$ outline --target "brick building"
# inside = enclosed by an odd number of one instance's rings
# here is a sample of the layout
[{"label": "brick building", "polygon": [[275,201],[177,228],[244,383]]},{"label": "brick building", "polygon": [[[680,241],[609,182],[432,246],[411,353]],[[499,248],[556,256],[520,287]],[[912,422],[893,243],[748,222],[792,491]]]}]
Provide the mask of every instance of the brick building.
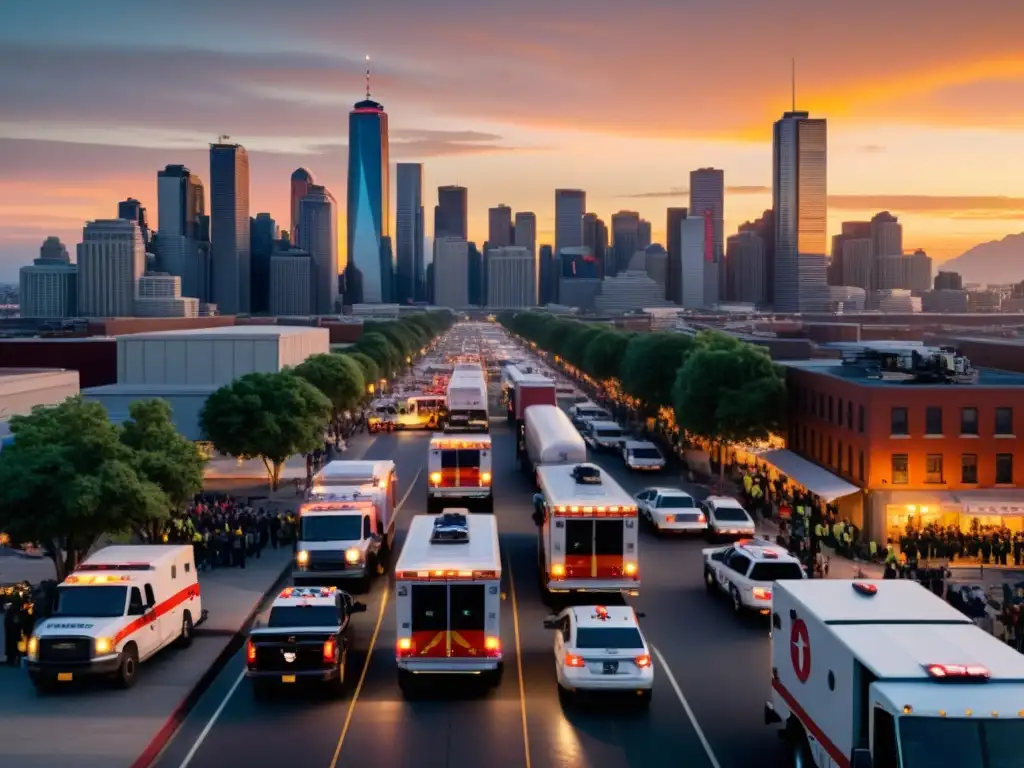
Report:
[{"label": "brick building", "polygon": [[936,522],[968,528],[975,517],[981,525],[1005,525],[1013,530],[1024,530],[1024,492],[1016,489],[1024,483],[1024,447],[1016,440],[1016,431],[1024,431],[1024,375],[982,368],[975,383],[924,383],[921,379],[880,378],[877,369],[858,360],[814,360],[786,363],[789,398],[787,450],[858,489],[837,500],[842,512],[877,542],[896,535],[909,523]]}]

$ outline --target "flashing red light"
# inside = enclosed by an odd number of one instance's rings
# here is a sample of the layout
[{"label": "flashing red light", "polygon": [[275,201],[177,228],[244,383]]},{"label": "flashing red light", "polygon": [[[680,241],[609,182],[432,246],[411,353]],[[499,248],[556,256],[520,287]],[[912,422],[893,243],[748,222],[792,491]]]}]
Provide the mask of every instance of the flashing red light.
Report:
[{"label": "flashing red light", "polygon": [[603,606],[597,606],[595,609],[595,617],[601,620],[606,620],[609,618],[609,614],[607,608]]},{"label": "flashing red light", "polygon": [[991,675],[990,671],[985,666],[974,664],[966,665],[928,664],[925,668],[929,675],[935,678],[944,679],[965,679],[986,680],[990,679]]},{"label": "flashing red light", "polygon": [[877,585],[860,582],[854,582],[852,586],[859,594],[870,597],[876,595],[878,591]]},{"label": "flashing red light", "polygon": [[286,587],[280,594],[280,598],[286,599],[291,597],[294,591],[294,587]]},{"label": "flashing red light", "polygon": [[325,663],[332,663],[336,660],[337,648],[337,642],[332,638],[326,640],[323,645],[322,655]]},{"label": "flashing red light", "polygon": [[256,648],[250,639],[247,644],[247,663],[255,663],[256,659]]},{"label": "flashing red light", "polygon": [[778,559],[778,553],[768,550],[766,550],[762,553],[764,558],[769,559]]}]

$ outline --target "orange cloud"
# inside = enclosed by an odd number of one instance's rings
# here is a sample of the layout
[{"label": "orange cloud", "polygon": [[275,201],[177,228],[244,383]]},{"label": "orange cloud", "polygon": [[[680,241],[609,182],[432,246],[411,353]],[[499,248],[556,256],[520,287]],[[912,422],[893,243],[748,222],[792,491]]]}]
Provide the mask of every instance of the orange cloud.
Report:
[{"label": "orange cloud", "polygon": [[1024,217],[1024,198],[1003,196],[880,194],[829,195],[829,209],[855,212],[889,210],[896,214],[915,214],[934,217],[969,219],[1015,219]]}]

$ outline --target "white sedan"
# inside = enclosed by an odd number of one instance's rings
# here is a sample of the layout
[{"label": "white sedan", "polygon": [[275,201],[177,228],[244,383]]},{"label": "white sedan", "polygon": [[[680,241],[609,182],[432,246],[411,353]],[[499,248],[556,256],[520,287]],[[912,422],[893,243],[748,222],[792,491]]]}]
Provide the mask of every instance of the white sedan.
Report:
[{"label": "white sedan", "polygon": [[703,533],[707,530],[708,524],[706,516],[692,496],[681,489],[653,487],[642,491],[634,497],[641,515],[652,527],[656,533]]},{"label": "white sedan", "polygon": [[554,631],[554,649],[560,703],[567,704],[571,696],[586,693],[621,693],[635,696],[638,704],[645,709],[651,702],[654,678],[652,661],[647,643],[638,625],[638,619],[643,617],[630,606],[574,606],[546,619],[543,626]]}]

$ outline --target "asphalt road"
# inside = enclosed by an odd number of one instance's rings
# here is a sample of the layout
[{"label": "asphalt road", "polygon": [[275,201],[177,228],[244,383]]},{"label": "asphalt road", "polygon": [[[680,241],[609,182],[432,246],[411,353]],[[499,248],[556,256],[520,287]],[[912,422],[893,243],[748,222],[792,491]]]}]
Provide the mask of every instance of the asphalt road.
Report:
[{"label": "asphalt road", "polygon": [[[481,691],[459,685],[408,703],[399,692],[394,660],[395,618],[387,578],[378,579],[370,593],[359,598],[368,604],[368,612],[358,617],[349,677],[360,682],[349,696],[335,701],[299,694],[258,701],[251,696],[241,654],[233,660],[184,725],[157,764],[163,768],[222,768],[226,764],[257,768],[293,765],[297,759],[310,768],[364,768],[369,765],[464,768],[505,766],[595,768],[686,766],[690,768],[771,768],[782,763],[781,741],[761,720],[769,679],[767,623],[737,620],[725,602],[707,596],[702,583],[701,541],[657,539],[644,531],[640,549],[642,593],[629,601],[647,615],[641,624],[654,650],[656,677],[654,700],[649,713],[634,712],[614,702],[564,711],[558,702],[550,631],[541,626],[547,613],[537,588],[534,526],[531,520],[532,483],[515,469],[513,434],[503,425],[493,428],[496,505],[505,566],[502,638],[506,664],[504,681],[498,690]],[[400,492],[408,495],[397,519],[399,548],[412,515],[425,512],[427,435],[420,432],[378,436],[365,458],[391,458],[398,464]],[[616,455],[594,456],[632,494],[651,484],[678,485],[676,476],[630,475]]]}]

